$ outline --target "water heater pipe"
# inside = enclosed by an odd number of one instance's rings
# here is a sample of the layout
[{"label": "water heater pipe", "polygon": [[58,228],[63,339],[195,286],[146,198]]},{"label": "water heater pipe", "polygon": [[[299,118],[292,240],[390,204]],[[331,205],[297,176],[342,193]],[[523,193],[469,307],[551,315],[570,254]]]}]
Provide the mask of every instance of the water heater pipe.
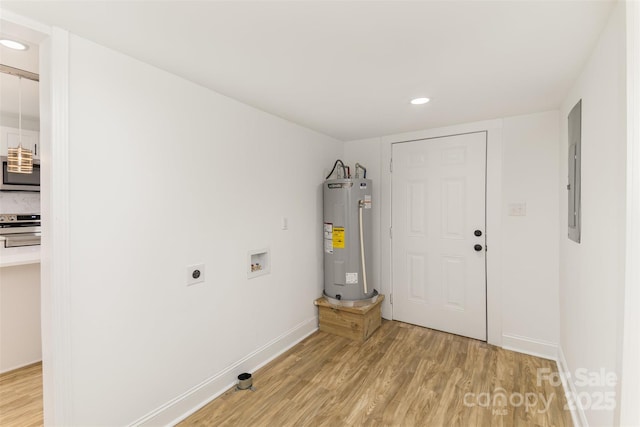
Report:
[{"label": "water heater pipe", "polygon": [[343,160],[338,159],[334,164],[332,169],[325,179],[329,179],[335,170],[338,164],[340,164],[343,171],[343,178],[348,178],[347,174],[347,170],[342,161]]},{"label": "water heater pipe", "polygon": [[362,274],[364,291],[365,295],[368,293],[366,273],[365,255],[364,248],[363,223],[363,214],[364,200],[359,200],[358,206],[359,210],[359,228],[360,248],[361,256]]}]

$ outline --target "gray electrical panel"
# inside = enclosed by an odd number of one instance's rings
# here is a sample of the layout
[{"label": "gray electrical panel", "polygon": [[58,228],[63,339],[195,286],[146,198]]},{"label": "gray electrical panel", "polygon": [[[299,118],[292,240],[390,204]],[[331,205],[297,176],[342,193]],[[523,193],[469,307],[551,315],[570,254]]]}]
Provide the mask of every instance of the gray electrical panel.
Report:
[{"label": "gray electrical panel", "polygon": [[581,99],[573,108],[568,117],[568,183],[567,187],[568,191],[568,238],[580,244],[581,238]]},{"label": "gray electrical panel", "polygon": [[[372,252],[371,248],[372,214],[371,204],[372,186],[371,180],[357,178],[353,179],[328,179],[323,184],[324,212],[323,216],[324,272],[324,291],[326,296],[343,301],[355,301],[367,299],[374,296],[374,290],[371,280]],[[361,255],[361,246],[364,246],[364,264]],[[362,264],[366,265],[363,273]]]}]

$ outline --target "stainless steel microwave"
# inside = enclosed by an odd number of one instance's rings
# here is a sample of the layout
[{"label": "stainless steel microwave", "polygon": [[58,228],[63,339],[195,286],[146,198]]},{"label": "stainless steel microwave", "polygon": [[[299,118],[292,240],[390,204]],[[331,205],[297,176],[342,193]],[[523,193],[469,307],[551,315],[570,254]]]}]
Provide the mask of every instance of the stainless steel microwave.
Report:
[{"label": "stainless steel microwave", "polygon": [[39,160],[33,160],[33,171],[31,174],[13,173],[8,171],[8,160],[6,156],[1,156],[0,160],[2,168],[2,180],[0,183],[0,191],[19,191],[40,192],[40,164]]}]

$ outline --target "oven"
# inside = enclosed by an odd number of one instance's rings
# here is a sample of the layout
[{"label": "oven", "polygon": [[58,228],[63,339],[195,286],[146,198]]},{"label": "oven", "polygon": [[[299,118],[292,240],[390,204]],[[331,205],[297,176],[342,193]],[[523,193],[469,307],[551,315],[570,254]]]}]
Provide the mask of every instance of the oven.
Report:
[{"label": "oven", "polygon": [[0,236],[2,239],[0,242],[4,248],[13,248],[27,246],[33,246],[40,245],[41,239],[41,223],[39,214],[0,214]]}]

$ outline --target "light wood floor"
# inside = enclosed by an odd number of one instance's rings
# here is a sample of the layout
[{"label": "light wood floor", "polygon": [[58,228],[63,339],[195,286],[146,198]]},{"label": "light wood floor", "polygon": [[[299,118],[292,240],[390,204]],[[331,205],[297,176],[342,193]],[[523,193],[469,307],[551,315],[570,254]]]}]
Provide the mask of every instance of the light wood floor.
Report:
[{"label": "light wood floor", "polygon": [[[403,426],[572,426],[569,412],[563,409],[566,402],[561,387],[554,388],[547,382],[537,385],[537,369],[544,368],[557,372],[554,362],[501,349],[478,341],[393,321],[383,321],[382,327],[369,340],[362,344],[322,332],[317,332],[257,372],[253,373],[256,391],[228,391],[180,424],[184,426],[310,426],[321,425],[334,427],[369,425]],[[42,374],[41,363],[0,375],[0,426],[42,426]],[[525,396],[530,406],[520,403],[520,396]],[[542,400],[551,402],[545,412]]]},{"label": "light wood floor", "polygon": [[[317,332],[263,368],[253,374],[255,391],[228,391],[182,422],[180,426],[358,426],[363,425],[408,426],[572,426],[570,413],[563,409],[566,402],[563,390],[548,383],[537,384],[537,369],[546,368],[558,372],[554,362],[501,349],[478,341],[394,321],[383,321],[381,328],[367,341],[361,344],[322,332]],[[546,412],[541,398],[550,403]],[[529,403],[529,408],[523,403],[523,399]]]},{"label": "light wood floor", "polygon": [[40,362],[23,368],[6,373],[0,375],[0,426],[5,427],[20,427],[43,426],[42,379],[42,367]]}]

